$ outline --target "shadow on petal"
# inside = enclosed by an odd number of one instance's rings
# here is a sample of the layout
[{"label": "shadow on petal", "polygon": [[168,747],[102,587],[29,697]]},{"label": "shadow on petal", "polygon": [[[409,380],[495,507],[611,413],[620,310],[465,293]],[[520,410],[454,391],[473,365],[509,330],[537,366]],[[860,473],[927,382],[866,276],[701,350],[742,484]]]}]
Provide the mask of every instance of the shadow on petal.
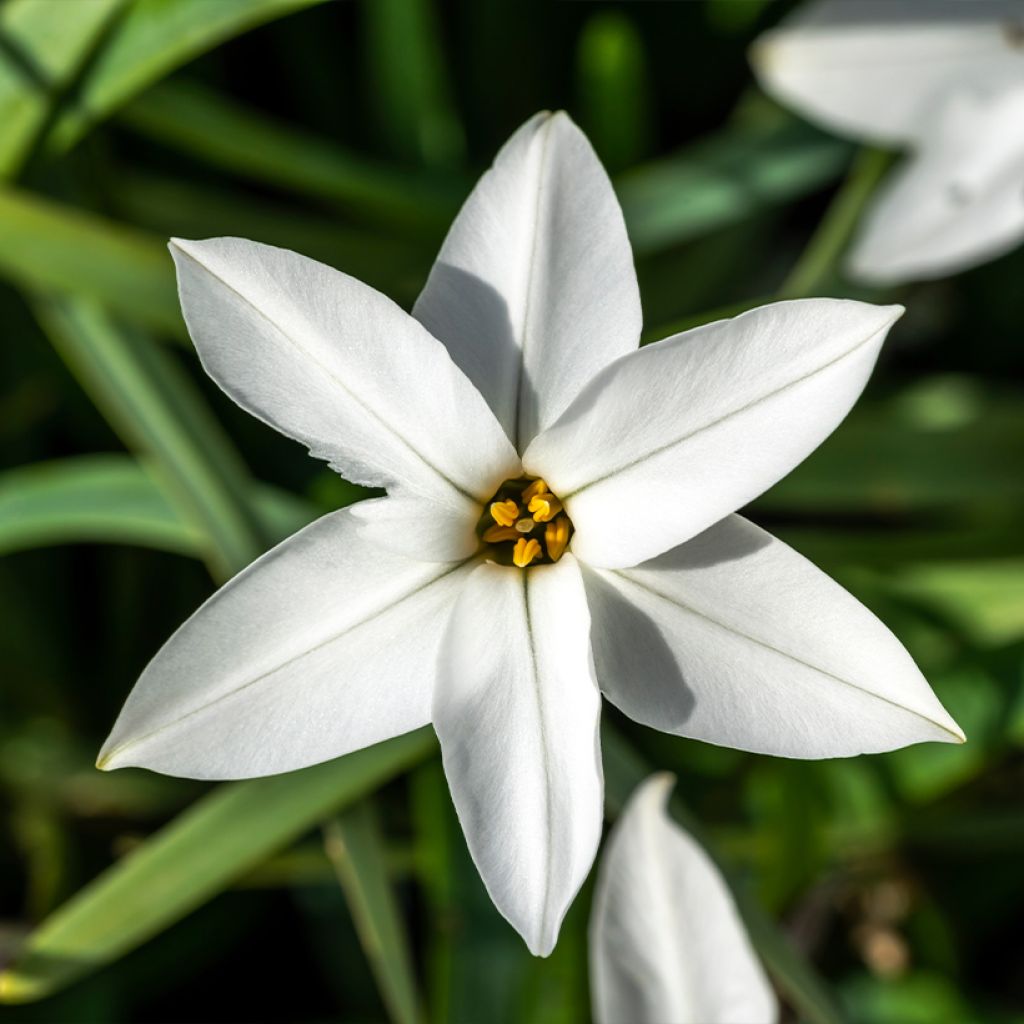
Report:
[{"label": "shadow on petal", "polygon": [[628,686],[630,692],[627,706],[638,706],[657,710],[658,728],[668,732],[680,729],[692,715],[696,702],[695,693],[687,684],[677,660],[655,622],[594,571],[584,568],[583,575],[591,617],[591,641],[598,682],[606,697],[619,708],[624,707],[617,698],[617,689]]}]

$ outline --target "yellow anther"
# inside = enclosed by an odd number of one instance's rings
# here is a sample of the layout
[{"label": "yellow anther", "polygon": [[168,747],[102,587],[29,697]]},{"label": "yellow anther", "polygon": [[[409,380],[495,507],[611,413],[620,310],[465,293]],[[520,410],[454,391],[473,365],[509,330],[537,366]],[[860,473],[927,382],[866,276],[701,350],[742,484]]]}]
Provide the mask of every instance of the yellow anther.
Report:
[{"label": "yellow anther", "polygon": [[547,493],[549,490],[548,486],[544,480],[538,478],[530,483],[524,490],[522,494],[522,499],[524,503],[529,503],[532,498],[539,494]]},{"label": "yellow anther", "polygon": [[515,527],[509,527],[496,524],[484,531],[482,539],[486,542],[493,543],[518,540],[521,534]]},{"label": "yellow anther", "polygon": [[561,503],[552,493],[542,493],[531,498],[528,505],[528,509],[536,522],[547,522],[553,519],[562,509]]},{"label": "yellow anther", "polygon": [[530,518],[522,518],[517,521],[515,525],[515,530],[522,534],[526,534],[532,531],[536,524],[534,520]]},{"label": "yellow anther", "polygon": [[490,513],[493,519],[500,525],[506,527],[511,527],[515,523],[519,513],[519,507],[516,502],[511,499],[502,501],[492,502],[490,506]]},{"label": "yellow anther", "polygon": [[560,517],[548,523],[545,529],[545,544],[548,556],[553,562],[558,561],[566,548],[569,537],[569,520],[565,517]]},{"label": "yellow anther", "polygon": [[517,567],[524,568],[537,558],[541,556],[542,552],[541,545],[536,539],[521,537],[515,544],[513,552],[513,562]]}]

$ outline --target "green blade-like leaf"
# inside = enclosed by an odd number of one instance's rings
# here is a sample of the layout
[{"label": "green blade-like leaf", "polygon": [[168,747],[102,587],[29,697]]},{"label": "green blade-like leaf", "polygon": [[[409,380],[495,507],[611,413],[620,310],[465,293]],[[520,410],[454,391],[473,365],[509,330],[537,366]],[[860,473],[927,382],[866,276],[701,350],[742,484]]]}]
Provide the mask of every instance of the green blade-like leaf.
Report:
[{"label": "green blade-like leaf", "polygon": [[[92,542],[130,544],[199,557],[205,553],[203,531],[183,519],[161,484],[159,475],[128,455],[106,454],[74,457],[25,466],[0,474],[0,554],[58,544]],[[302,499],[266,484],[255,484],[251,499],[265,531],[272,540],[283,539],[313,520],[320,510]]]},{"label": "green blade-like leaf", "polygon": [[22,951],[0,976],[0,1002],[19,1003],[41,999],[132,950],[213,897],[259,863],[324,819],[425,757],[436,746],[432,731],[423,729],[338,759],[293,773],[220,786],[128,856],[85,887],[32,933]]},{"label": "green blade-like leaf", "polygon": [[171,354],[150,342],[121,330],[95,304],[68,298],[39,300],[36,309],[41,325],[91,398],[130,447],[150,459],[185,520],[201,530],[207,541],[207,557],[216,575],[228,576],[244,567],[265,549],[266,539],[248,500],[252,485],[244,465],[193,385]]},{"label": "green blade-like leaf", "polygon": [[169,82],[142,95],[120,111],[119,120],[142,134],[245,178],[294,191],[303,196],[323,199],[363,219],[383,219],[438,234],[446,227],[469,185],[459,179],[441,178],[409,172],[351,153],[330,142],[246,108],[196,84]]},{"label": "green blade-like leaf", "polygon": [[0,274],[20,285],[34,289],[68,291],[102,301],[109,308],[143,324],[185,339],[186,335],[178,304],[172,264],[163,239],[21,190],[0,187]]},{"label": "green blade-like leaf", "polygon": [[[810,965],[806,963],[758,905],[749,899],[743,887],[735,884],[727,867],[718,864],[729,883],[753,945],[783,992],[802,1018],[815,1024],[841,1024],[842,1019],[824,985]],[[620,733],[607,726],[601,730],[605,772],[606,800],[613,812],[619,812],[634,789],[654,770]],[[701,826],[689,813],[676,794],[671,804],[673,814],[701,843],[713,859],[718,859]]]},{"label": "green blade-like leaf", "polygon": [[581,105],[581,124],[605,165],[612,172],[634,164],[645,155],[651,141],[653,118],[650,87],[642,38],[631,19],[622,11],[598,11],[587,21],[579,40],[576,61],[577,88]]},{"label": "green blade-like leaf", "polygon": [[824,134],[795,119],[772,119],[766,124],[761,121],[733,125],[673,156],[626,172],[615,181],[635,253],[646,256],[736,222],[765,207],[790,201],[824,186],[843,172],[853,150],[850,144]]},{"label": "green blade-like leaf", "polygon": [[430,0],[365,0],[363,7],[367,57],[371,80],[370,94],[377,106],[377,122],[394,155],[429,166],[457,166],[463,154],[465,145],[462,129],[453,108],[447,74],[448,63],[443,54]]},{"label": "green blade-like leaf", "polygon": [[167,237],[202,238],[221,236],[243,237],[286,248],[326,263],[382,291],[401,303],[411,305],[427,276],[434,254],[434,245],[380,229],[347,226],[321,213],[303,213],[290,201],[275,203],[240,195],[238,189],[204,187],[180,179],[122,170],[115,199],[118,216]]},{"label": "green blade-like leaf", "polygon": [[78,457],[19,468],[0,475],[0,553],[68,542],[96,541],[135,544],[189,555],[201,546],[202,533],[181,519],[153,476],[136,461],[125,455],[99,455]]},{"label": "green blade-like leaf", "polygon": [[325,849],[348,901],[360,940],[374,974],[383,1000],[395,1024],[417,1024],[423,1017],[412,965],[409,939],[386,871],[386,851],[375,809],[371,801],[363,801],[325,826]]},{"label": "green blade-like leaf", "polygon": [[123,6],[125,0],[77,0],[73,4],[63,0],[8,0],[0,9],[0,126],[0,177],[10,177],[20,168],[54,113],[58,104],[111,19]]},{"label": "green blade-like leaf", "polygon": [[74,143],[97,121],[107,116],[121,104],[181,65],[224,42],[263,23],[317,4],[324,0],[134,0],[127,9],[113,37],[105,47],[78,92],[75,103],[60,119],[50,136],[51,148],[61,152]]}]

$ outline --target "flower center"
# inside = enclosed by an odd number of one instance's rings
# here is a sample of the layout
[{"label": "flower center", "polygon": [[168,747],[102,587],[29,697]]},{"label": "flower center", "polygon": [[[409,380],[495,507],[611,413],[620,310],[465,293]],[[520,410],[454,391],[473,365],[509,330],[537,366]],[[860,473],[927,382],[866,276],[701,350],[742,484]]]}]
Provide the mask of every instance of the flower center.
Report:
[{"label": "flower center", "polygon": [[532,564],[555,563],[564,553],[573,532],[573,526],[560,501],[543,479],[520,478],[504,482],[485,508],[478,527],[478,535],[489,548],[489,554],[498,563],[525,568]]}]

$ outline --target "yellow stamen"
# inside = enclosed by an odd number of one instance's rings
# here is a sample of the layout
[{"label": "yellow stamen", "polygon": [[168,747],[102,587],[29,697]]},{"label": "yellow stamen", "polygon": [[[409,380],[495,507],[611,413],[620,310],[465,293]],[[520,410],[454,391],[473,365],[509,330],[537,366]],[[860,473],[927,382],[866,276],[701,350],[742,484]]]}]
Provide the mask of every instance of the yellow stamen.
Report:
[{"label": "yellow stamen", "polygon": [[514,527],[509,527],[496,524],[484,531],[482,539],[486,542],[491,543],[496,543],[506,541],[514,541],[519,539],[521,533]]},{"label": "yellow stamen", "polygon": [[562,509],[561,503],[552,493],[542,493],[531,498],[528,505],[528,509],[536,522],[546,522],[552,520]]},{"label": "yellow stamen", "polygon": [[517,567],[524,568],[528,566],[532,561],[541,556],[542,552],[541,545],[536,539],[521,537],[516,543],[513,552],[513,562]]},{"label": "yellow stamen", "polygon": [[545,529],[545,544],[548,556],[553,562],[557,562],[566,548],[569,536],[569,520],[565,517],[560,517],[548,523]]},{"label": "yellow stamen", "polygon": [[506,527],[511,527],[515,522],[519,514],[519,506],[511,498],[503,501],[490,503],[490,513],[493,519],[500,525]]},{"label": "yellow stamen", "polygon": [[522,493],[522,499],[524,503],[529,503],[532,498],[539,494],[547,493],[549,490],[548,486],[543,479],[536,479],[529,484]]}]

